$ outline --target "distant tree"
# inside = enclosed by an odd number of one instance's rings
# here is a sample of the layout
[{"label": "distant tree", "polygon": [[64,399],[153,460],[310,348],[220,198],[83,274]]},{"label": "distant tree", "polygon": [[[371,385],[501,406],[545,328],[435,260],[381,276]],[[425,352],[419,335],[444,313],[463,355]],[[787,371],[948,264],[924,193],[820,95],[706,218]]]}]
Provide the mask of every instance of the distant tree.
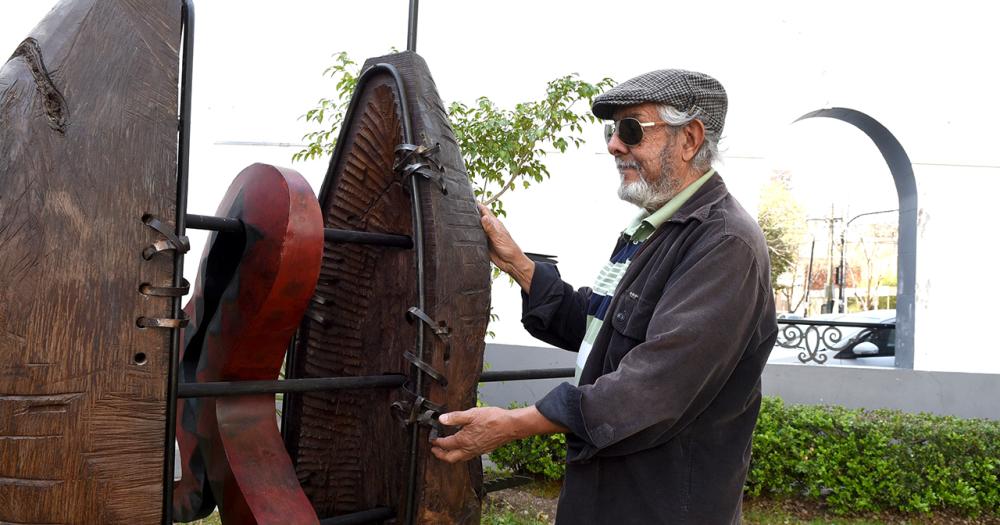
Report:
[{"label": "distant tree", "polygon": [[[607,77],[595,83],[585,82],[574,73],[547,82],[544,98],[533,101],[518,103],[512,108],[502,108],[485,96],[478,98],[472,106],[456,101],[448,105],[448,114],[457,141],[462,151],[467,172],[476,198],[489,206],[494,213],[501,216],[507,216],[501,196],[518,188],[526,189],[551,176],[543,160],[552,149],[563,154],[571,145],[577,148],[584,144],[583,125],[598,121],[589,111],[594,97],[613,85],[613,80]],[[340,128],[360,74],[360,66],[345,52],[334,54],[334,63],[322,73],[335,81],[333,97],[321,99],[300,118],[319,127],[303,136],[308,143],[306,147],[293,155],[293,161],[319,159],[333,154]],[[493,267],[493,278],[499,277],[499,270]],[[491,319],[495,321],[497,316],[491,313]]]},{"label": "distant tree", "polygon": [[[547,82],[544,98],[533,101],[518,103],[512,108],[502,108],[486,97],[479,97],[473,105],[455,101],[448,105],[448,113],[457,140],[462,150],[469,178],[477,199],[489,205],[495,213],[506,216],[501,196],[518,188],[525,189],[551,176],[543,160],[550,151],[564,152],[572,145],[578,148],[586,141],[582,136],[583,126],[597,120],[589,111],[592,99],[614,83],[609,77],[592,84],[582,80],[576,74],[569,74]],[[341,124],[358,79],[360,66],[344,52],[334,55],[335,62],[323,72],[335,81],[334,97],[320,99],[315,106],[303,115],[304,121],[316,124],[320,128],[304,135],[308,145],[292,156],[295,161],[321,158],[333,152]]]},{"label": "distant tree", "polygon": [[769,252],[771,265],[770,280],[775,293],[784,297],[791,310],[798,276],[799,250],[805,227],[805,215],[801,207],[795,200],[790,188],[790,176],[788,172],[775,172],[761,191],[759,205],[758,221],[765,236]]},{"label": "distant tree", "polygon": [[858,284],[855,289],[854,296],[861,310],[877,310],[881,286],[896,286],[896,280],[895,255],[897,250],[898,237],[897,226],[884,224],[874,224],[869,226],[866,233],[860,238],[855,250],[855,260],[860,259],[864,262],[856,267],[855,276]]}]

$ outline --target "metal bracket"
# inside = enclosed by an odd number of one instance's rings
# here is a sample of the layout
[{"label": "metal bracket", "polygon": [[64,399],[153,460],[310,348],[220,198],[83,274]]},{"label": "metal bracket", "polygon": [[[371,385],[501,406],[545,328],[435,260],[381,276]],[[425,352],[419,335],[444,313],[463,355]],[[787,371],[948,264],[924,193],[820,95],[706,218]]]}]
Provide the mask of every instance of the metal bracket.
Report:
[{"label": "metal bracket", "polygon": [[447,386],[447,380],[445,376],[435,369],[428,363],[424,361],[409,351],[405,351],[403,355],[405,359],[436,381],[442,386]]},{"label": "metal bracket", "polygon": [[440,339],[445,346],[444,351],[444,358],[446,361],[450,359],[451,350],[450,335],[450,329],[444,321],[436,321],[429,316],[426,312],[417,307],[411,307],[406,314],[408,320],[412,322],[418,320],[422,322],[429,327],[432,332]]},{"label": "metal bracket", "polygon": [[189,320],[186,316],[178,319],[168,318],[161,318],[139,317],[135,323],[141,328],[151,328],[174,329],[184,328],[189,324]]},{"label": "metal bracket", "polygon": [[146,283],[140,284],[139,291],[142,295],[161,297],[182,297],[188,294],[190,290],[190,283],[185,279],[183,279],[182,286],[176,287],[169,286],[163,287],[159,287]]},{"label": "metal bracket", "polygon": [[434,320],[425,312],[418,307],[413,306],[407,310],[407,317],[410,321],[419,320],[425,323],[431,329],[434,334],[438,336],[443,340],[447,340],[447,338],[450,334],[450,328],[443,322],[438,322]]},{"label": "metal bracket", "polygon": [[443,175],[444,167],[437,159],[436,155],[440,149],[440,143],[430,147],[410,144],[399,144],[394,151],[396,159],[394,163],[393,170],[405,178],[415,175],[419,175],[430,181],[435,182],[443,194],[448,193]]},{"label": "metal bracket", "polygon": [[174,233],[172,228],[169,228],[156,218],[150,215],[143,217],[143,222],[149,227],[165,237],[165,238],[156,241],[143,250],[142,255],[143,259],[149,260],[157,254],[167,251],[174,250],[181,254],[187,253],[190,249],[190,240],[185,236],[179,236]]},{"label": "metal bracket", "polygon": [[[404,428],[416,424],[430,427],[429,439],[433,440],[454,433],[454,428],[443,425],[437,418],[446,410],[444,406],[436,404],[421,396],[416,396],[415,401],[399,401],[392,403],[390,407],[394,415]],[[404,389],[410,394],[409,390]]]}]

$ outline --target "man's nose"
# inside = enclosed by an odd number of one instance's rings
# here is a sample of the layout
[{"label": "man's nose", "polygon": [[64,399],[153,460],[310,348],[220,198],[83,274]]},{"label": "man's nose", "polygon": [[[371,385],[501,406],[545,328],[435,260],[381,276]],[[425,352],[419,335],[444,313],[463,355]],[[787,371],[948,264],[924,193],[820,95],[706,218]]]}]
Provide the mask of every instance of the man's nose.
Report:
[{"label": "man's nose", "polygon": [[627,154],[629,151],[629,147],[621,141],[616,131],[611,137],[607,144],[608,152],[614,156],[617,157]]}]

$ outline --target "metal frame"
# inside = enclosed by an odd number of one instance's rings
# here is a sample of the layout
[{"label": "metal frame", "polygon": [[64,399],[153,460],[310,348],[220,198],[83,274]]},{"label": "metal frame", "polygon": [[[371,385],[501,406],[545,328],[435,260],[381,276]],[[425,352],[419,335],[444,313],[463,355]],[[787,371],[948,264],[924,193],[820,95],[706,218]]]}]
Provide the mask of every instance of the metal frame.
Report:
[{"label": "metal frame", "polygon": [[[175,220],[176,234],[179,238],[185,234],[190,156],[191,108],[195,15],[193,0],[182,0],[182,32],[181,81],[178,132],[178,149],[176,215]],[[163,524],[172,525],[173,521],[172,509],[174,474],[174,451],[176,436],[176,415],[178,383],[178,365],[181,341],[179,330],[170,330],[169,360],[167,391],[167,415],[164,450],[163,495],[162,508]],[[173,286],[178,287],[184,286],[183,269],[183,252],[177,249],[174,253],[174,273]],[[172,302],[172,315],[176,320],[182,317],[182,297],[173,297]]]}]

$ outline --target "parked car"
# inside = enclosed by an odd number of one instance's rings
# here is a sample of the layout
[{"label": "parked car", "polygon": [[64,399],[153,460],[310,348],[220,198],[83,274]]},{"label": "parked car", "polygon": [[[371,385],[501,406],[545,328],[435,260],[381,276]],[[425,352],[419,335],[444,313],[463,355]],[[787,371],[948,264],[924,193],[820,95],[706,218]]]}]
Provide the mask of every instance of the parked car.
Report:
[{"label": "parked car", "polygon": [[[895,351],[895,329],[891,328],[886,329],[846,326],[835,327],[839,334],[839,339],[835,337],[836,332],[829,332],[817,354],[825,356],[825,363],[820,363],[808,358],[806,364],[825,364],[829,365],[893,367]],[[794,315],[786,315],[779,318],[779,330],[797,320],[855,323],[895,324],[896,313],[894,309],[858,312],[845,314],[827,314],[806,318]],[[798,356],[804,352],[808,354],[807,345],[816,345],[820,338],[815,336],[826,332],[825,326],[817,326],[814,337],[807,342],[802,342],[795,348],[787,348],[777,345],[773,349],[769,363],[802,363]],[[795,325],[794,330],[806,330],[806,325]],[[794,331],[789,334],[795,335]]]}]

